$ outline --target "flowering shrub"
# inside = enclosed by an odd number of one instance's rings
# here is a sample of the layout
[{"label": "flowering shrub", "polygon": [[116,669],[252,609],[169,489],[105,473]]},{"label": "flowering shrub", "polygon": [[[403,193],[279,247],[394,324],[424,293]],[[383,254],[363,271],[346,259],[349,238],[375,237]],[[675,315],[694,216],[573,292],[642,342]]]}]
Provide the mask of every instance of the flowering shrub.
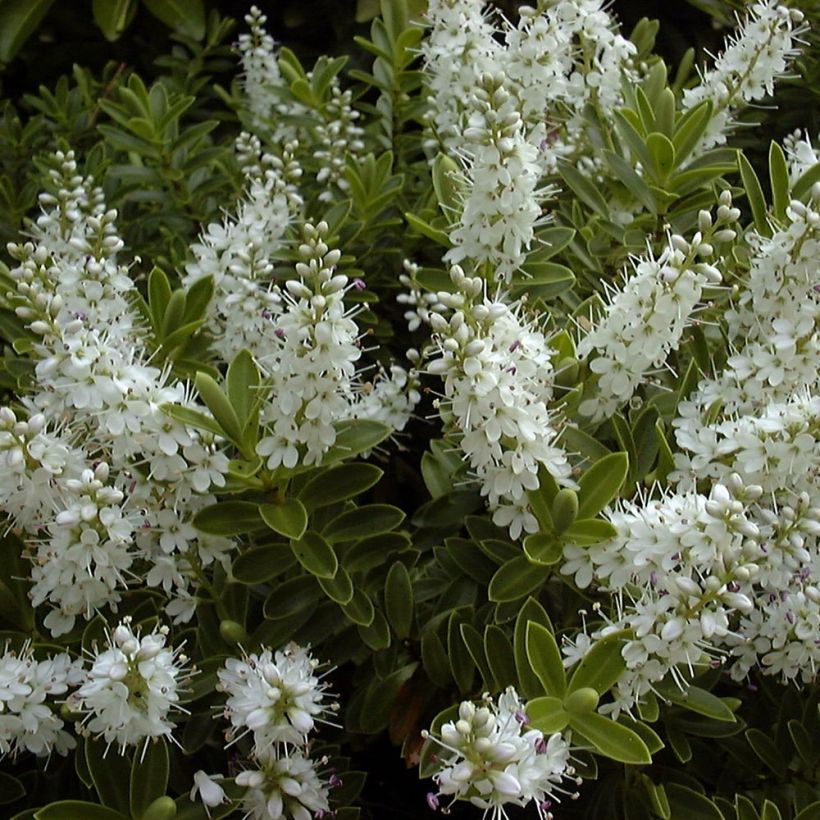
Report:
[{"label": "flowering shrub", "polygon": [[[411,815],[561,818],[807,820],[820,816],[820,701],[820,367],[820,148],[802,131],[770,145],[768,169],[756,168],[736,146],[744,107],[767,100],[792,68],[808,30],[800,10],[767,0],[747,6],[721,53],[701,68],[670,80],[646,20],[627,37],[601,0],[542,2],[509,20],[471,0],[432,0],[417,17],[404,0],[384,0],[362,49],[374,59],[369,73],[324,56],[309,69],[275,40],[260,9],[250,9],[233,51],[223,43],[231,26],[218,18],[184,38],[151,83],[126,67],[98,78],[82,68],[30,101],[28,116],[7,102],[1,133],[10,156],[36,155],[0,177],[3,225],[26,213],[0,267],[0,512],[1,516],[0,801],[15,820],[299,819],[381,817],[364,775],[383,770],[381,734],[427,783],[419,794],[405,781]],[[232,87],[212,86],[212,74],[229,56],[237,62]]]}]

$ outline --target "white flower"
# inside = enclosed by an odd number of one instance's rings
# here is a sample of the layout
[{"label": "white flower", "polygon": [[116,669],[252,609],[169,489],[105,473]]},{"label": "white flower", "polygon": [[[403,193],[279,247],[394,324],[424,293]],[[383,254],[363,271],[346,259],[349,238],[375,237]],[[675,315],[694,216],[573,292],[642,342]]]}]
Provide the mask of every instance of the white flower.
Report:
[{"label": "white flower", "polygon": [[194,786],[190,792],[190,798],[193,802],[198,795],[204,806],[207,814],[210,818],[210,809],[228,802],[228,799],[223,788],[219,785],[217,781],[223,778],[221,775],[209,775],[202,770],[198,770],[193,776],[194,782]]},{"label": "white flower", "polygon": [[230,735],[237,739],[250,731],[253,735],[255,754],[260,754],[274,744],[283,743],[293,746],[302,746],[320,716],[335,709],[335,704],[328,701],[325,683],[315,674],[318,663],[306,650],[291,643],[284,650],[275,652],[265,648],[260,654],[244,655],[242,659],[228,658],[224,669],[218,670],[219,689],[228,695],[224,714],[232,724]]},{"label": "white flower", "polygon": [[7,644],[0,658],[0,756],[13,755],[27,751],[39,756],[48,756],[54,751],[64,756],[77,745],[75,739],[63,729],[64,723],[55,710],[56,697],[64,695],[70,687],[78,684],[82,677],[79,664],[67,654],[56,655],[41,661],[36,661],[32,646],[27,642],[19,652],[12,651]]},{"label": "white flower", "polygon": [[437,736],[424,732],[424,736],[441,748],[437,753],[442,767],[433,777],[438,787],[440,796],[451,796],[454,800],[466,800],[483,809],[495,820],[507,817],[506,805],[526,806],[534,800],[540,818],[551,817],[545,811],[563,779],[575,774],[569,763],[569,745],[558,733],[546,738],[539,730],[526,728],[527,718],[523,704],[513,688],[509,687],[500,697],[497,706],[487,694],[479,707],[468,700],[459,705],[458,719],[444,724]]},{"label": "white flower", "polygon": [[269,752],[259,753],[253,767],[239,773],[235,779],[236,784],[246,789],[241,801],[242,808],[252,820],[313,820],[317,813],[329,811],[328,788],[316,771],[316,763],[300,751],[294,749],[285,757],[277,757]]},{"label": "white flower", "polygon": [[158,737],[172,738],[173,725],[169,714],[174,710],[183,711],[179,705],[179,683],[188,676],[184,669],[186,659],[180,648],[172,649],[166,647],[167,627],[161,627],[142,637],[130,627],[130,618],[125,618],[107,637],[107,648],[96,650],[84,682],[69,700],[73,708],[87,714],[82,724],[89,734],[102,736],[108,745],[117,744],[123,752],[125,747]]}]

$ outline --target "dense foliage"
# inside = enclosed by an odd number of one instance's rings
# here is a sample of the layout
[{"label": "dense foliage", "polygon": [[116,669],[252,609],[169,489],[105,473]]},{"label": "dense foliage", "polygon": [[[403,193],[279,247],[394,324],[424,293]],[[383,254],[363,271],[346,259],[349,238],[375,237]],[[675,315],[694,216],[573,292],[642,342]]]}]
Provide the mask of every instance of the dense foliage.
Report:
[{"label": "dense foliage", "polygon": [[[370,37],[356,37],[357,55],[300,59],[255,7],[238,27],[196,2],[93,2],[94,24],[114,43],[145,13],[174,29],[176,45],[144,69],[124,60],[74,70],[3,105],[0,127],[0,232],[8,243],[0,268],[0,512],[1,516],[0,803],[14,820],[389,817],[453,816],[806,820],[820,817],[820,407],[819,382],[820,153],[810,121],[794,132],[797,105],[818,94],[815,13],[765,0],[746,6],[719,52],[696,70],[691,50],[671,74],[654,49],[658,25],[642,18],[628,37],[600,0],[541,2],[507,17],[472,0],[358,3]],[[0,57],[11,85],[50,4],[0,0]],[[758,110],[786,83],[784,122]],[[696,3],[721,20],[725,4]]]}]

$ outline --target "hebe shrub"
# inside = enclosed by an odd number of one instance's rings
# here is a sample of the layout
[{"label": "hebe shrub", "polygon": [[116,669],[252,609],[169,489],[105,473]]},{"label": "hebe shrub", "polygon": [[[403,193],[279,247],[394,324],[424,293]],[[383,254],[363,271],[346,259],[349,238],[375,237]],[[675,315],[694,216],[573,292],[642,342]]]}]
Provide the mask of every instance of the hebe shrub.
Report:
[{"label": "hebe shrub", "polygon": [[[3,113],[0,191],[3,230],[10,235],[0,297],[0,509],[3,514],[0,683],[0,801],[15,820],[69,820],[433,816],[806,820],[820,817],[820,722],[816,676],[820,653],[820,354],[820,154],[803,132],[768,147],[768,168],[758,168],[735,146],[745,109],[771,98],[776,80],[790,73],[807,32],[801,11],[766,0],[747,7],[721,53],[695,74],[683,66],[672,79],[652,48],[656,26],[642,20],[628,39],[599,0],[542,2],[510,21],[470,0],[432,0],[420,15],[403,0],[384,0],[362,47],[373,67],[345,72],[346,58],[321,57],[311,69],[275,41],[260,10],[251,8],[231,57],[226,20],[184,33],[152,82],[122,64],[97,75],[82,68]],[[420,793],[408,776],[396,795],[377,794],[387,770],[408,766],[428,781]],[[230,89],[213,81],[231,58],[238,61]]]}]

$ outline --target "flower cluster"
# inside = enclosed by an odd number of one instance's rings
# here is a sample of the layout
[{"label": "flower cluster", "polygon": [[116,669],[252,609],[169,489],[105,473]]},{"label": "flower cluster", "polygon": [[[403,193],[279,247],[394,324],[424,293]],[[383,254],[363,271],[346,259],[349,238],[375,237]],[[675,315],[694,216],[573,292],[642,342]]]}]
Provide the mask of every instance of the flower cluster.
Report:
[{"label": "flower cluster", "polygon": [[524,706],[514,688],[510,687],[499,697],[497,704],[486,694],[478,707],[471,701],[463,701],[458,708],[458,718],[444,724],[435,735],[424,731],[423,736],[436,746],[438,770],[433,778],[438,787],[438,793],[428,795],[428,803],[434,809],[439,807],[441,797],[467,801],[480,808],[494,820],[508,817],[506,806],[527,806],[534,802],[540,819],[549,820],[554,816],[549,810],[559,793],[567,793],[559,785],[563,780],[574,776],[568,743],[559,733],[547,737],[539,730],[528,727]]},{"label": "flower cluster", "polygon": [[[337,782],[333,776],[326,782],[316,769],[328,760],[313,761],[309,756],[309,736],[323,715],[334,713],[339,706],[328,698],[327,686],[316,673],[318,664],[304,648],[291,644],[281,651],[262,650],[259,654],[246,654],[240,659],[229,658],[218,673],[220,690],[228,695],[224,715],[232,724],[226,735],[230,745],[250,735],[251,741],[247,755],[247,767],[235,777],[236,785],[244,788],[240,806],[253,820],[309,820],[329,811],[329,788]],[[217,778],[198,771],[192,798],[196,791],[207,808],[226,801],[224,790],[216,783]]]},{"label": "flower cluster", "polygon": [[622,289],[614,292],[598,324],[582,337],[577,348],[580,357],[596,352],[589,369],[598,376],[596,394],[581,404],[580,412],[596,421],[609,417],[631,398],[636,389],[652,371],[664,366],[670,352],[678,348],[684,331],[701,299],[704,287],[719,285],[723,278],[716,264],[714,242],[726,243],[735,239],[737,233],[728,226],[739,218],[739,210],[731,207],[731,193],[722,194],[717,221],[704,209],[699,216],[700,230],[689,240],[677,234],[670,235],[668,243],[656,259],[650,254],[633,262],[635,274],[627,278]]},{"label": "flower cluster", "polygon": [[172,740],[173,723],[170,716],[173,711],[185,711],[179,706],[180,686],[191,673],[185,670],[186,656],[181,653],[181,647],[171,648],[166,646],[168,627],[161,626],[144,636],[131,626],[131,617],[126,617],[107,637],[105,648],[94,648],[90,670],[86,671],[81,686],[67,699],[71,708],[85,715],[81,730],[92,736],[101,736],[108,746],[117,745],[121,750],[144,742],[143,750],[152,739],[163,737]]},{"label": "flower cluster", "polygon": [[734,36],[729,39],[723,53],[717,58],[713,67],[702,73],[701,82],[693,88],[684,91],[683,104],[686,111],[707,100],[713,105],[713,111],[707,129],[694,153],[696,155],[725,142],[727,132],[733,124],[733,115],[740,106],[761,100],[772,94],[775,81],[786,74],[790,64],[799,53],[799,38],[804,29],[801,25],[804,17],[802,12],[780,4],[775,0],[761,0],[750,5]]},{"label": "flower cluster", "polygon": [[0,659],[0,757],[26,752],[45,757],[53,752],[64,755],[76,746],[76,741],[64,728],[64,722],[55,710],[56,700],[82,679],[81,666],[66,653],[55,655],[44,660],[38,660],[29,642],[18,651],[12,650],[7,643]]},{"label": "flower cluster", "polygon": [[224,485],[228,459],[217,451],[213,437],[188,428],[162,411],[164,403],[191,404],[183,385],[171,383],[168,373],[149,364],[141,321],[133,306],[134,286],[127,269],[116,258],[123,245],[115,230],[116,211],[106,210],[101,190],[78,172],[73,153],[58,153],[51,174],[54,192],[41,195],[42,212],[32,233],[34,241],[8,247],[18,265],[10,271],[18,292],[8,295],[16,312],[38,339],[33,344],[35,391],[23,400],[23,408],[3,408],[0,450],[11,468],[0,494],[15,524],[38,536],[28,542],[34,563],[32,601],[52,606],[45,623],[55,636],[70,631],[78,615],[87,618],[106,605],[115,606],[128,582],[127,573],[137,557],[165,564],[162,570],[148,574],[148,584],[161,584],[174,593],[167,610],[176,617],[190,617],[193,611],[189,560],[182,555],[204,547],[206,564],[231,545],[226,541],[200,539],[188,522],[196,511],[210,501],[209,487]]},{"label": "flower cluster", "polygon": [[[506,304],[484,296],[485,285],[481,277],[467,277],[457,265],[450,270],[455,292],[437,294],[443,311],[430,313],[436,357],[428,365],[428,372],[444,378],[444,399],[438,403],[444,418],[452,424],[469,464],[481,484],[481,492],[488,500],[496,525],[509,527],[513,537],[538,530],[538,523],[528,506],[527,492],[538,488],[538,469],[543,466],[559,483],[569,485],[570,468],[565,452],[555,443],[558,433],[548,405],[553,395],[553,375],[552,354],[543,334],[525,321],[522,303]],[[452,310],[449,320],[441,313]]]}]

